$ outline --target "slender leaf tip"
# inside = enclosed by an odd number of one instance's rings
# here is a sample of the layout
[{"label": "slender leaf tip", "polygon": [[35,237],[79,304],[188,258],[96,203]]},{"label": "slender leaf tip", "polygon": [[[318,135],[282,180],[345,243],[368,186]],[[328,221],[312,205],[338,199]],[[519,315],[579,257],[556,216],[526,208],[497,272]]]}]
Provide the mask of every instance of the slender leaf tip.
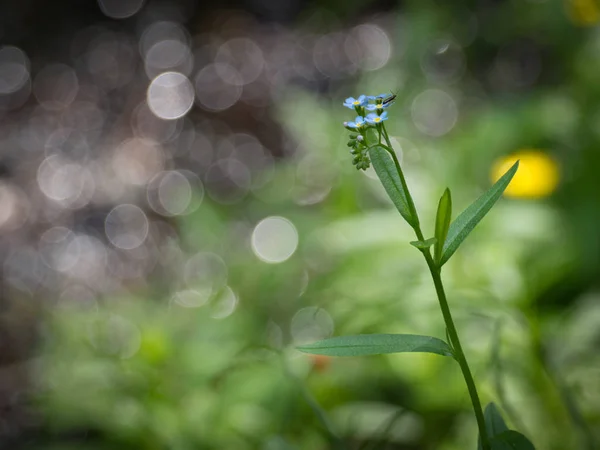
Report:
[{"label": "slender leaf tip", "polygon": [[502,195],[518,169],[520,160],[517,160],[509,170],[504,173],[487,191],[478,198],[459,215],[450,225],[445,242],[444,241],[441,257],[439,264],[441,266],[447,262],[464,240],[490,210]]}]

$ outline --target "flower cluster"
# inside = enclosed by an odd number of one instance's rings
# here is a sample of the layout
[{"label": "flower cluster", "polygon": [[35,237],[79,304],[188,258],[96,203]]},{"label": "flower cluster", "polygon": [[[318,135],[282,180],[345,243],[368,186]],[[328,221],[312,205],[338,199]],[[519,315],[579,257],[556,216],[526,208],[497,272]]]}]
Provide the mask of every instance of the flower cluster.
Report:
[{"label": "flower cluster", "polygon": [[377,131],[379,136],[380,141],[384,121],[388,119],[388,114],[386,110],[393,102],[395,95],[381,94],[382,95],[372,96],[360,95],[358,98],[350,97],[345,100],[343,104],[346,107],[355,110],[358,115],[353,121],[344,122],[345,128],[356,133],[350,135],[350,140],[348,144],[354,157],[353,162],[357,169],[365,170],[370,166],[370,162],[368,154],[368,146],[377,142],[369,142],[368,130],[372,129]]}]

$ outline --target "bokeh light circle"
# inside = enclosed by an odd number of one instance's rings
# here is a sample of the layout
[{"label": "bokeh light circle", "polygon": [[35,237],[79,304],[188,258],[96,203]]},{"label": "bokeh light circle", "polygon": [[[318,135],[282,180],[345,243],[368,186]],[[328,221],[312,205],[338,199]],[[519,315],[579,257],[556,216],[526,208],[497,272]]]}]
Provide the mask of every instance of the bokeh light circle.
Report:
[{"label": "bokeh light circle", "polygon": [[441,90],[435,89],[428,89],[418,95],[413,101],[411,108],[411,115],[413,121],[418,130],[429,136],[438,137],[448,133],[455,125],[458,119],[458,108],[454,99],[447,93]]},{"label": "bokeh light circle", "polygon": [[105,233],[110,242],[116,247],[121,249],[128,250],[139,247],[145,240],[148,234],[149,228],[149,223],[145,213],[138,206],[131,204],[122,204],[113,208],[107,216],[105,222]]},{"label": "bokeh light circle", "polygon": [[290,327],[291,335],[296,345],[300,345],[330,337],[333,333],[334,329],[334,324],[333,320],[328,312],[322,308],[312,306],[303,308],[296,312],[292,319]]},{"label": "bokeh light circle", "polygon": [[229,286],[225,286],[221,291],[217,293],[211,304],[211,317],[217,319],[223,319],[231,315],[235,310],[238,304],[239,299],[237,295]]},{"label": "bokeh light circle", "polygon": [[4,181],[0,181],[0,231],[10,231],[19,228],[28,218],[30,211],[30,203],[26,194],[19,188],[11,183]]},{"label": "bokeh light circle", "polygon": [[22,88],[28,81],[30,76],[29,67],[29,60],[24,52],[19,48],[11,46],[4,46],[0,48],[0,95],[12,94]]},{"label": "bokeh light circle", "polygon": [[181,120],[165,120],[154,113],[150,108],[146,100],[140,103],[131,116],[131,124],[136,136],[146,139],[151,142],[163,143],[175,141],[181,131],[182,125]]},{"label": "bokeh light circle", "polygon": [[98,0],[99,7],[104,14],[109,17],[115,19],[124,19],[132,16],[141,10],[145,0]]},{"label": "bokeh light circle", "polygon": [[226,265],[222,258],[213,253],[207,252],[201,252],[194,255],[188,259],[183,268],[183,281],[189,288],[193,290],[206,301],[220,289],[226,285],[228,276],[228,270]]},{"label": "bokeh light circle", "polygon": [[[234,84],[246,85],[252,82],[258,78],[262,71],[264,63],[264,58],[261,48],[252,40],[248,38],[234,38],[221,45],[215,58],[216,63],[215,68],[224,79],[228,80]],[[228,69],[230,66],[235,68],[237,76],[232,78]]]},{"label": "bokeh light circle", "polygon": [[61,272],[67,272],[76,264],[79,258],[80,250],[79,243],[75,238],[75,234],[67,228],[60,226],[45,231],[40,238],[38,249],[43,262],[51,268]]},{"label": "bokeh light circle", "polygon": [[209,167],[204,178],[207,192],[210,197],[218,203],[227,204],[233,204],[242,200],[249,192],[251,185],[251,175],[246,165],[237,159],[231,158],[227,158],[218,161]]},{"label": "bokeh light circle", "polygon": [[205,292],[191,289],[180,291],[174,294],[171,300],[178,305],[185,308],[196,308],[202,306],[208,302],[209,296],[207,296]]},{"label": "bokeh light circle", "polygon": [[182,117],[190,111],[194,101],[194,90],[192,85],[185,75],[177,72],[166,72],[156,77],[151,83],[147,92],[147,98],[148,106],[154,114],[162,119],[169,120],[176,119]]},{"label": "bokeh light circle", "polygon": [[60,110],[65,108],[71,104],[77,95],[79,88],[79,83],[78,78],[74,70],[68,66],[63,64],[52,64],[44,67],[35,77],[33,84],[33,92],[36,98],[42,107],[51,110]]},{"label": "bokeh light circle", "polygon": [[[352,61],[364,70],[369,71],[377,70],[383,67],[389,62],[392,52],[392,46],[388,35],[380,26],[373,24],[361,24],[354,28],[351,33],[352,40],[347,41],[345,47],[346,52]],[[356,46],[351,44],[356,42]]]},{"label": "bokeh light circle", "polygon": [[117,176],[123,183],[137,185],[143,185],[158,173],[163,170],[164,162],[164,156],[162,152],[162,148],[154,141],[150,139],[134,138],[123,141],[115,150],[112,157],[112,166]]},{"label": "bokeh light circle", "polygon": [[159,173],[152,179],[148,185],[147,194],[147,200],[152,209],[159,214],[166,216],[172,216],[188,214],[192,212],[198,208],[202,202],[204,194],[204,188],[199,178],[193,172],[182,170],[180,171],[167,171]]},{"label": "bokeh light circle", "polygon": [[189,75],[193,67],[193,58],[187,43],[178,39],[165,39],[157,42],[149,48],[144,58],[146,74],[152,79],[160,73],[168,70],[181,73],[185,75]]},{"label": "bokeh light circle", "polygon": [[252,233],[251,242],[253,251],[258,258],[267,263],[282,263],[291,257],[297,249],[299,238],[296,228],[291,221],[282,217],[272,216],[264,219],[257,224]]},{"label": "bokeh light circle", "polygon": [[228,109],[232,106],[240,99],[242,92],[243,79],[234,67],[228,64],[222,63],[206,65],[197,75],[195,79],[195,85],[197,100],[200,106],[210,111],[220,111]]},{"label": "bokeh light circle", "polygon": [[81,165],[63,158],[59,155],[51,155],[42,161],[37,171],[37,179],[38,185],[43,194],[53,200],[63,202],[67,204],[74,202],[83,192],[89,173]]}]

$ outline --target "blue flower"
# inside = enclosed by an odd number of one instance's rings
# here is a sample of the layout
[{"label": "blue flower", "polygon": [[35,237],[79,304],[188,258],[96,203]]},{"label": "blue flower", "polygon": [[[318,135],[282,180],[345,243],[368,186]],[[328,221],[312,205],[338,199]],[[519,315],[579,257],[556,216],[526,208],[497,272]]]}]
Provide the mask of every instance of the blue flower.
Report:
[{"label": "blue flower", "polygon": [[372,125],[376,125],[380,123],[388,118],[387,112],[384,112],[380,115],[375,114],[377,113],[372,113],[368,114],[366,118],[366,122]]},{"label": "blue flower", "polygon": [[370,111],[381,111],[391,105],[394,102],[392,102],[385,104],[381,103],[375,104],[370,104],[366,106],[366,109]]},{"label": "blue flower", "polygon": [[367,102],[367,97],[364,95],[360,95],[358,99],[356,99],[352,97],[347,98],[344,102],[343,105],[351,109],[355,109],[356,107],[360,107],[364,106]]},{"label": "blue flower", "polygon": [[374,100],[379,99],[377,98],[383,99],[389,96],[389,94],[388,93],[384,93],[376,96],[368,96],[367,98],[370,100]]},{"label": "blue flower", "polygon": [[357,116],[353,122],[348,122],[347,121],[346,126],[357,129],[362,127],[365,126],[365,118],[360,116]]}]

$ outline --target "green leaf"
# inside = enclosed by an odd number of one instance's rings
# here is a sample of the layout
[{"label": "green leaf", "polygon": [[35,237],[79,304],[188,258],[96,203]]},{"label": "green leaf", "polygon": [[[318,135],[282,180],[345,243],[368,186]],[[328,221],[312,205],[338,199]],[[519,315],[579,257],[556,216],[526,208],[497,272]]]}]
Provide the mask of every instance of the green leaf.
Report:
[{"label": "green leaf", "polygon": [[492,438],[493,437],[508,430],[508,428],[505,422],[497,408],[493,402],[487,405],[484,412],[484,416],[488,437]]},{"label": "green leaf", "polygon": [[[490,440],[497,435],[502,433],[508,430],[508,428],[496,406],[492,401],[486,407],[484,411],[484,417],[487,434]],[[478,450],[482,450],[481,440],[479,437]]]},{"label": "green leaf", "polygon": [[444,356],[452,356],[452,353],[447,343],[440,339],[434,337],[408,334],[366,334],[360,335],[334,337],[298,347],[298,350],[307,353],[331,356],[361,356],[394,353],[413,352],[432,353]]},{"label": "green leaf", "polygon": [[429,248],[436,243],[437,239],[435,237],[422,241],[419,240],[415,241],[411,241],[410,244],[420,250],[425,250]]},{"label": "green leaf", "polygon": [[380,146],[374,146],[369,148],[369,155],[374,168],[384,188],[399,212],[402,216],[409,224],[413,224],[414,220],[408,206],[407,196],[403,189],[401,181],[394,162],[392,158],[386,149]]},{"label": "green leaf", "polygon": [[379,143],[380,142],[379,135],[379,134],[375,128],[369,127],[366,131],[366,139],[367,145],[375,145]]},{"label": "green leaf", "polygon": [[[484,418],[488,436],[492,450],[535,450],[533,445],[524,435],[513,430],[509,430],[504,420],[494,403],[489,403],[486,407],[484,413]],[[482,450],[481,440],[479,439],[478,446],[478,450]]]},{"label": "green leaf", "polygon": [[519,161],[517,161],[491,188],[482,195],[456,218],[449,228],[447,237],[444,245],[440,262],[440,266],[447,262],[468,235],[488,212],[501,196],[518,169]]},{"label": "green leaf", "polygon": [[492,450],[535,450],[534,446],[525,436],[518,432],[513,430],[507,430],[502,433],[492,438],[490,442]]},{"label": "green leaf", "polygon": [[437,240],[434,250],[434,259],[439,264],[442,254],[442,252],[450,224],[452,212],[452,203],[450,190],[447,188],[440,199],[436,216],[435,231],[435,237]]}]

